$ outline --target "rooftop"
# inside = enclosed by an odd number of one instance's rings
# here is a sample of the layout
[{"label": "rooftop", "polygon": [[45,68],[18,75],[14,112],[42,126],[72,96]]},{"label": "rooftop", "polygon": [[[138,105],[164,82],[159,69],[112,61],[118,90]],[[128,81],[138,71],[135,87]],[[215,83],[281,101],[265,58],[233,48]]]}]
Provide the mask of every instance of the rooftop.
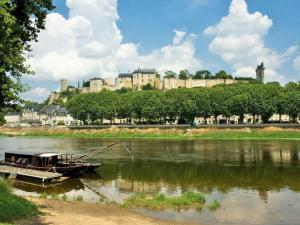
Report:
[{"label": "rooftop", "polygon": [[150,74],[156,74],[157,73],[155,69],[141,69],[139,68],[132,73]]},{"label": "rooftop", "polygon": [[21,116],[22,115],[21,112],[8,112],[8,113],[4,115],[6,116]]},{"label": "rooftop", "polygon": [[23,152],[19,151],[9,151],[4,153],[6,154],[19,155],[30,156],[47,157],[51,157],[60,155],[59,153],[53,152],[46,152],[30,151]]},{"label": "rooftop", "polygon": [[131,78],[132,76],[132,74],[130,73],[121,73],[117,76],[120,78]]}]

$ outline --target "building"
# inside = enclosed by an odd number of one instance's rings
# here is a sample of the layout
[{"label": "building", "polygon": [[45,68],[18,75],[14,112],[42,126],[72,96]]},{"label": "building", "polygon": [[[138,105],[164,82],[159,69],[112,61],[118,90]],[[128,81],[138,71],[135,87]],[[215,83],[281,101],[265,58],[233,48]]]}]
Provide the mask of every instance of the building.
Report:
[{"label": "building", "polygon": [[256,80],[260,81],[260,82],[264,83],[265,69],[264,63],[261,63],[261,65],[258,65],[256,69]]},{"label": "building", "polygon": [[21,121],[22,114],[19,112],[11,112],[7,113],[4,117],[5,120],[7,125],[12,126],[17,126]]},{"label": "building", "polygon": [[64,79],[63,78],[60,82],[60,92],[63,92],[67,90],[68,86],[68,80]]},{"label": "building", "polygon": [[66,109],[58,105],[48,105],[44,107],[43,108],[40,112],[40,119],[43,125],[49,125],[53,126],[60,125],[71,125],[74,120],[73,117],[71,117]]},{"label": "building", "polygon": [[20,112],[13,112],[7,113],[4,117],[6,122],[6,126],[20,126],[18,127],[35,126],[48,125],[52,126],[63,125],[70,125],[77,122],[71,117],[66,109],[58,105],[49,105],[47,106],[46,106],[41,109],[35,109],[33,108],[29,109],[25,109],[22,113]]},{"label": "building", "polygon": [[[159,73],[154,69],[142,69],[138,68],[138,69],[132,72],[124,73],[120,73],[113,83],[113,78],[93,78],[88,81],[83,83],[82,87],[75,88],[68,85],[68,81],[64,79],[60,82],[61,87],[60,88],[61,92],[68,90],[71,91],[78,91],[82,93],[93,93],[102,91],[104,89],[112,91],[117,90],[124,88],[129,89],[136,91],[142,90],[143,86],[150,85],[155,88],[161,90],[167,90],[181,88],[209,87],[211,87],[220,84],[232,84],[238,82],[238,81],[231,79],[194,79],[190,78],[185,80],[183,80],[176,78],[164,78],[161,80]],[[52,92],[49,97],[48,104],[51,104],[57,100],[61,97],[59,92]]]}]

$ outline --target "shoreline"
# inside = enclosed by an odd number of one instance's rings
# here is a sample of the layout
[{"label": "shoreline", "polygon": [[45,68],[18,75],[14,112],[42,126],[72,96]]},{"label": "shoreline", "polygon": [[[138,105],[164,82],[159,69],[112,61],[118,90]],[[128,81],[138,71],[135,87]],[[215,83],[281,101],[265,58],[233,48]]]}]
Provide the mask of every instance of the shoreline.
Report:
[{"label": "shoreline", "polygon": [[62,225],[76,224],[105,225],[138,225],[142,224],[147,225],[161,225],[192,224],[194,223],[182,222],[170,221],[153,218],[147,216],[142,214],[120,206],[115,204],[109,203],[110,204],[98,203],[72,202],[58,200],[44,199],[37,198],[31,197],[27,197],[28,200],[36,204],[42,213],[39,217],[17,221],[16,220],[16,224],[21,225],[41,225],[45,224]]},{"label": "shoreline", "polygon": [[207,128],[181,129],[173,128],[167,129],[151,128],[143,129],[137,128],[133,129],[112,127],[107,129],[70,129],[65,127],[43,128],[45,127],[15,128],[0,127],[0,136],[34,137],[47,138],[83,138],[90,139],[94,138],[101,139],[148,139],[171,140],[300,140],[300,128],[280,128],[276,127],[254,128]]},{"label": "shoreline", "polygon": [[278,128],[274,127],[260,128],[244,128],[240,129],[234,128],[228,128],[220,129],[210,128],[188,129],[184,130],[175,128],[169,129],[150,128],[146,129],[137,129],[119,128],[113,127],[106,129],[97,130],[93,129],[84,129],[76,130],[62,127],[48,128],[39,128],[0,128],[0,135],[8,136],[29,137],[66,138],[84,138],[88,139],[92,138],[103,139],[149,139],[172,140],[300,140],[300,129],[294,128]]}]

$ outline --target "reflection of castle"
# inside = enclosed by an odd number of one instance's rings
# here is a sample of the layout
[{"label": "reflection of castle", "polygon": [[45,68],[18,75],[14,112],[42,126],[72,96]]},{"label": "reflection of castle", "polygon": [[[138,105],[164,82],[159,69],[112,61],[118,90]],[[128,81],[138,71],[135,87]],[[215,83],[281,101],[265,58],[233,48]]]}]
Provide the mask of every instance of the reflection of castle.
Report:
[{"label": "reflection of castle", "polygon": [[138,69],[131,73],[122,73],[116,78],[114,83],[112,78],[95,78],[91,79],[83,84],[82,87],[77,87],[69,86],[67,80],[63,79],[60,84],[60,93],[56,92],[51,93],[50,99],[50,103],[59,98],[61,93],[68,90],[71,91],[77,90],[82,93],[99,92],[104,89],[110,90],[112,91],[124,88],[135,90],[135,91],[140,90],[146,85],[150,85],[155,88],[161,90],[167,90],[181,88],[206,87],[211,87],[220,84],[230,84],[238,82],[232,79],[194,79],[190,78],[183,80],[176,78],[164,78],[161,80],[160,76],[155,69]]}]

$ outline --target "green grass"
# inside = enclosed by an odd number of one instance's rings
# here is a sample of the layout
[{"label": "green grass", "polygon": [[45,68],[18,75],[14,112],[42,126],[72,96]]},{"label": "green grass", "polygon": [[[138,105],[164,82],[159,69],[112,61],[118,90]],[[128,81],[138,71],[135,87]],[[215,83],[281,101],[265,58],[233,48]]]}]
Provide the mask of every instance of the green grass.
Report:
[{"label": "green grass", "polygon": [[61,200],[66,201],[68,201],[68,198],[66,194],[64,194],[61,196]]},{"label": "green grass", "polygon": [[261,140],[300,140],[300,134],[297,130],[293,131],[289,130],[275,131],[268,131],[257,129],[252,129],[248,132],[242,131],[237,130],[239,129],[231,130],[224,130],[220,129],[218,130],[210,131],[200,134],[186,134],[186,131],[181,133],[170,134],[166,133],[131,133],[127,132],[119,131],[112,133],[111,132],[105,133],[62,133],[36,132],[28,132],[19,136],[34,137],[41,137],[64,138],[93,138],[126,139],[133,139],[137,138],[150,139],[163,139],[184,140],[207,139],[233,140],[237,140],[241,139],[248,140],[254,139]]},{"label": "green grass", "polygon": [[37,206],[29,201],[21,197],[14,195],[12,192],[10,185],[6,182],[0,179],[0,224],[3,223],[10,223],[14,221],[14,220],[28,218],[36,216],[38,216],[40,213]]},{"label": "green grass", "polygon": [[51,193],[51,199],[54,200],[60,200],[60,198],[58,194],[56,193]]},{"label": "green grass", "polygon": [[154,209],[175,208],[203,208],[205,204],[205,198],[202,194],[193,192],[186,192],[179,197],[170,197],[166,196],[163,194],[156,194],[149,196],[148,196],[144,193],[138,193],[125,200],[123,204],[124,207],[132,208],[141,207]]},{"label": "green grass", "polygon": [[221,205],[219,201],[217,200],[215,200],[211,202],[208,206],[209,209],[213,211],[214,211],[219,208],[221,207]]},{"label": "green grass", "polygon": [[40,194],[39,197],[39,198],[43,199],[47,199],[48,198],[48,194],[45,192],[44,192]]},{"label": "green grass", "polygon": [[83,197],[81,195],[75,196],[74,194],[73,199],[73,201],[83,201]]}]

